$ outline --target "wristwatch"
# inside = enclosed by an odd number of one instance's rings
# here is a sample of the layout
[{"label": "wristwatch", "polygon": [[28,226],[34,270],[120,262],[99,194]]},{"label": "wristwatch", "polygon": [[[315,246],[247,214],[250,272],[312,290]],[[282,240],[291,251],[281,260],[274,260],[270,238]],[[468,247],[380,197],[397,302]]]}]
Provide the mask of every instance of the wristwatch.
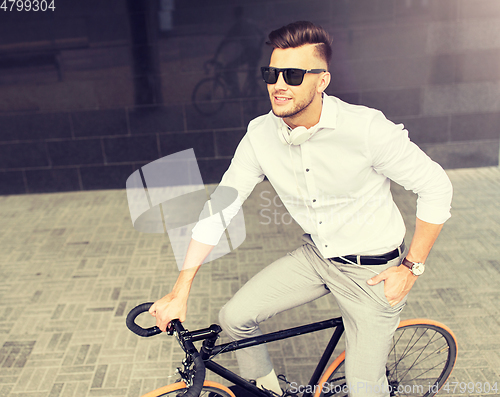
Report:
[{"label": "wristwatch", "polygon": [[403,265],[409,268],[410,270],[415,276],[419,276],[424,273],[425,269],[425,264],[423,263],[416,262],[412,262],[404,258],[402,264]]}]

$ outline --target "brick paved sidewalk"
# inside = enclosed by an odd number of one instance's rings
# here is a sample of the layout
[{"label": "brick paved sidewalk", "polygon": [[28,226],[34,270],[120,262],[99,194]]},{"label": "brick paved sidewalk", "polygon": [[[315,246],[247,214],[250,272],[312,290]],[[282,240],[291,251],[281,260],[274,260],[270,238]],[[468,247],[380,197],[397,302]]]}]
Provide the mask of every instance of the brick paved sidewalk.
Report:
[{"label": "brick paved sidewalk", "polygon": [[[182,357],[176,343],[165,335],[142,340],[126,329],[124,321],[127,312],[138,303],[155,300],[168,292],[177,277],[177,270],[166,238],[161,235],[140,234],[132,228],[124,191],[97,191],[0,197],[0,248],[0,397],[137,396],[175,380],[170,377]],[[498,382],[500,377],[500,243],[500,212],[500,168],[482,168],[449,171],[455,190],[452,218],[448,221],[429,259],[427,272],[415,285],[403,314],[403,318],[426,317],[443,322],[453,329],[459,342],[459,359],[451,379],[460,382]],[[276,195],[270,185],[264,181],[244,205],[247,233],[246,241],[238,250],[201,269],[193,287],[186,326],[193,329],[216,321],[218,310],[242,284],[260,269],[300,243],[301,232],[277,201],[267,206]],[[297,382],[306,382],[328,334],[323,333],[279,342],[269,347],[277,370]],[[335,302],[330,296],[277,316],[263,325],[266,332],[338,315]],[[411,231],[414,224],[415,196],[398,187],[393,191]],[[233,368],[236,363],[233,355],[229,354],[220,361]]]}]

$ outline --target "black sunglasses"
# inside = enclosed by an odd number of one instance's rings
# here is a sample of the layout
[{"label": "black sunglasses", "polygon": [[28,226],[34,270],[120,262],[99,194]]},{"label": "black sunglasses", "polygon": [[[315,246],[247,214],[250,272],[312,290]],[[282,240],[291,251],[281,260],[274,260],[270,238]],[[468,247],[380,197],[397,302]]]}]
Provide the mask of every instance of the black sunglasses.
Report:
[{"label": "black sunglasses", "polygon": [[308,73],[318,74],[327,71],[324,69],[313,69],[307,70],[295,68],[283,68],[265,67],[261,67],[262,76],[264,81],[268,84],[275,84],[277,81],[281,72],[283,72],[283,77],[286,84],[292,86],[296,86],[300,85],[303,81],[304,75]]}]

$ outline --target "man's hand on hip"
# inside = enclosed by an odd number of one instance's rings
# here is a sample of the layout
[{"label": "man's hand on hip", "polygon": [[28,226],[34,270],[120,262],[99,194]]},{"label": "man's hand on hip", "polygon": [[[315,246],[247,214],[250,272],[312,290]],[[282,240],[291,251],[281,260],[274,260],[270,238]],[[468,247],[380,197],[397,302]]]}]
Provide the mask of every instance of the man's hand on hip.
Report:
[{"label": "man's hand on hip", "polygon": [[367,283],[372,286],[384,281],[384,293],[390,305],[394,306],[400,302],[410,291],[418,276],[413,275],[409,269],[405,266],[395,266],[387,269],[376,276],[368,280]]}]

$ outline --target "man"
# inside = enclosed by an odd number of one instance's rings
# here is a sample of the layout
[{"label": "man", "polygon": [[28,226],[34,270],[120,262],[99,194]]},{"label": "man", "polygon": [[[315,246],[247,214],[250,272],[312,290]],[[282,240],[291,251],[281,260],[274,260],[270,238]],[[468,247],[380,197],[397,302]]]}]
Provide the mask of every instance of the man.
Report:
[{"label": "man", "polygon": [[[410,141],[402,125],[396,125],[386,119],[381,112],[361,106],[350,105],[323,93],[330,81],[328,65],[331,56],[330,39],[325,31],[309,22],[295,22],[270,33],[268,42],[273,48],[269,67],[262,68],[263,77],[267,84],[273,112],[251,121],[221,184],[236,188],[242,203],[257,183],[267,177],[292,216],[305,231],[304,245],[268,266],[246,283],[220,311],[220,324],[234,340],[261,334],[258,324],[278,313],[305,303],[331,292],[337,300],[346,327],[346,374],[351,396],[387,395],[385,368],[390,342],[408,293],[423,270],[427,256],[449,214],[452,191],[451,183],[443,170]],[[182,271],[172,292],[155,303],[149,312],[157,317],[157,324],[163,331],[172,318],[186,318],[186,302],[194,275],[222,231],[213,239],[201,221],[195,229]],[[241,376],[257,380],[257,385],[280,394],[280,389],[265,345],[237,351]],[[408,253],[404,255],[404,223],[390,193],[390,179],[418,193],[416,228]]]}]

